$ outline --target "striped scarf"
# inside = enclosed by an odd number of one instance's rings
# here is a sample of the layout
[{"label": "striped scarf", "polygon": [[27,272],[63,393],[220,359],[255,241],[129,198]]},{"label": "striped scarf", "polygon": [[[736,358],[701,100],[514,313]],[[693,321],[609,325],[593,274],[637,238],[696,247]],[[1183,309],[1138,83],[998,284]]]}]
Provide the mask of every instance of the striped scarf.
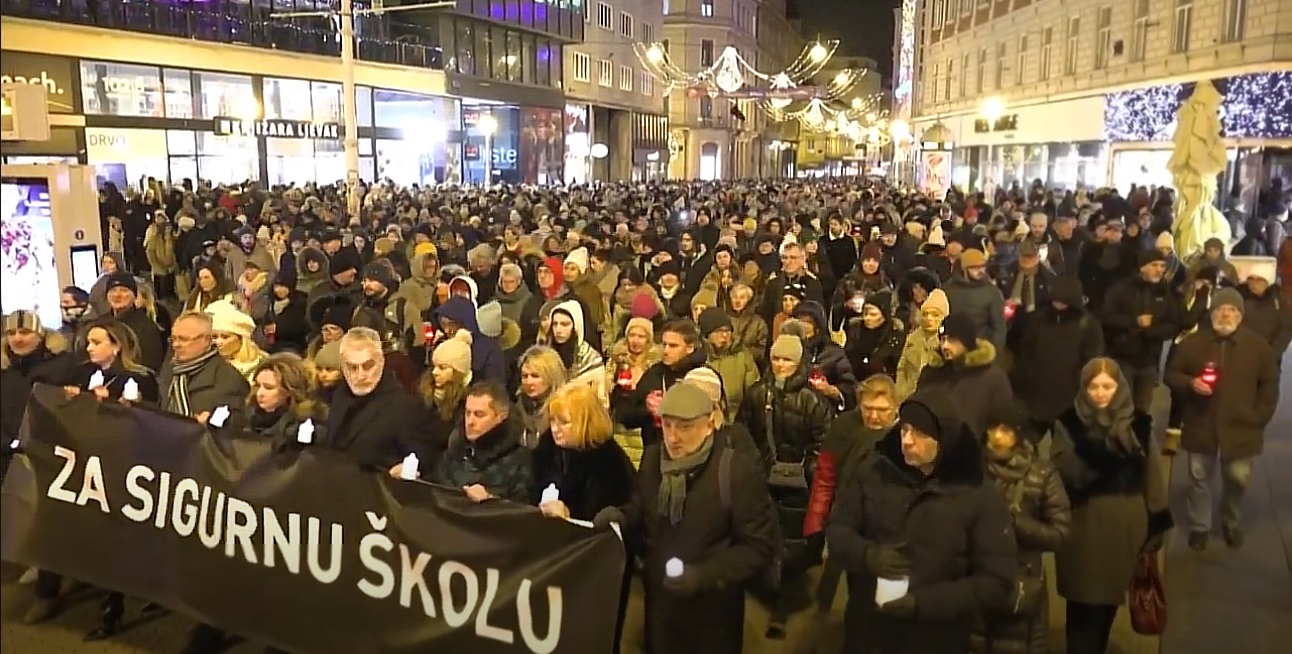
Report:
[{"label": "striped scarf", "polygon": [[188,392],[188,384],[190,376],[202,368],[211,360],[218,355],[218,351],[213,346],[204,354],[192,360],[184,362],[175,362],[172,369],[172,378],[169,386],[165,408],[168,411],[190,417],[190,412]]}]

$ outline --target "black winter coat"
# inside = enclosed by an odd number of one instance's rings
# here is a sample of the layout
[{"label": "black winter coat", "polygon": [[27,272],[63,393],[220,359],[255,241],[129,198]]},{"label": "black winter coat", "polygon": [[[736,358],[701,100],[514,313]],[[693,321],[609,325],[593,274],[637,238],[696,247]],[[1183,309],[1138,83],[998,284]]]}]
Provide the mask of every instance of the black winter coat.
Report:
[{"label": "black winter coat", "polygon": [[[248,428],[254,435],[270,440],[277,452],[299,451],[314,444],[327,442],[326,432],[327,424],[325,407],[310,400],[283,407],[276,411],[267,413],[255,406],[254,399],[247,408],[248,416]],[[310,444],[299,443],[299,429],[307,420],[311,421],[315,430]]]},{"label": "black winter coat", "polygon": [[133,308],[115,316],[117,320],[129,327],[135,335],[139,348],[140,364],[156,372],[162,369],[167,349],[162,330],[154,320],[142,309]]},{"label": "black winter coat", "polygon": [[1006,414],[1014,399],[1008,376],[996,362],[996,350],[990,342],[980,338],[976,346],[957,361],[926,366],[921,372],[917,386],[918,391],[937,393],[949,398],[955,406],[960,417],[974,434],[984,433],[991,418]]},{"label": "black winter coat", "polygon": [[[636,501],[625,509],[627,535],[636,542],[635,551],[644,552],[645,622],[654,651],[675,654],[742,654],[743,648],[746,585],[763,575],[772,563],[777,549],[776,512],[766,487],[766,474],[761,463],[743,448],[732,447],[730,454],[730,509],[721,505],[720,470],[727,431],[716,431],[710,457],[687,475],[685,510],[680,522],[674,526],[658,506],[662,446],[654,445],[645,448],[636,486]],[[699,575],[700,591],[686,598],[662,587],[667,559],[681,559],[687,568]]]},{"label": "black winter coat", "polygon": [[[817,277],[805,272],[791,279],[782,272],[775,272],[769,276],[763,297],[763,303],[759,313],[769,324],[773,324],[776,315],[782,311],[782,299],[787,286],[795,286],[800,289],[804,301],[814,301],[824,307],[826,303],[822,283]],[[824,330],[826,324],[823,320],[820,324]]]},{"label": "black winter coat", "polygon": [[689,371],[705,365],[707,358],[707,350],[701,345],[690,355],[671,368],[661,361],[653,365],[644,372],[633,390],[624,392],[617,387],[612,391],[611,408],[615,422],[629,429],[641,429],[643,446],[647,446],[660,442],[661,432],[646,404],[647,397],[654,392],[662,393],[682,380]]},{"label": "black winter coat", "polygon": [[627,455],[613,439],[591,448],[577,450],[560,448],[549,431],[544,433],[532,455],[533,485],[535,492],[531,502],[538,505],[543,490],[553,483],[559,490],[561,501],[566,505],[573,519],[591,521],[602,508],[623,506],[631,502],[636,473]]},{"label": "black winter coat", "polygon": [[[1179,334],[1182,329],[1183,303],[1166,282],[1150,283],[1138,275],[1119,283],[1109,291],[1098,314],[1104,330],[1107,355],[1136,368],[1158,368],[1164,343]],[[1144,329],[1137,324],[1138,317],[1145,314],[1153,316],[1150,325]]]},{"label": "black winter coat", "polygon": [[307,348],[311,331],[307,309],[307,294],[294,290],[289,293],[287,304],[280,313],[274,313],[272,300],[269,315],[263,317],[264,321],[275,325],[271,352],[294,352],[303,356]]},{"label": "black winter coat", "polygon": [[810,371],[814,368],[824,374],[828,382],[839,389],[842,396],[836,409],[842,411],[852,408],[856,402],[855,392],[857,381],[847,355],[844,350],[830,339],[827,329],[828,325],[822,304],[812,302],[804,302],[794,311],[794,316],[799,319],[810,318],[816,327],[816,335],[804,342],[804,362]]},{"label": "black winter coat", "polygon": [[[906,464],[901,449],[901,427],[894,427],[878,444],[874,455],[866,458],[836,496],[826,533],[832,562],[838,563],[848,574],[849,596],[845,617],[845,643],[842,651],[881,654],[950,654],[968,651],[975,613],[1005,605],[1017,573],[1017,551],[1010,513],[998,488],[985,477],[982,450],[975,435],[964,428],[943,440],[933,474],[927,476]],[[916,617],[901,618],[879,613],[874,601],[876,578],[865,563],[867,551],[878,544],[907,543],[911,559],[910,592],[916,600]]]},{"label": "black winter coat", "polygon": [[448,447],[428,478],[428,481],[458,489],[477,484],[485,487],[492,496],[528,505],[535,497],[531,452],[521,444],[520,438],[523,428],[518,412],[512,411],[502,423],[473,442],[468,441],[461,429],[449,437]]},{"label": "black winter coat", "polygon": [[[128,371],[117,362],[103,371],[104,385],[108,392],[108,399],[112,401],[120,400],[127,381],[133,379],[138,387],[140,401],[154,404],[158,404],[159,394],[158,382],[154,373],[145,369]],[[101,370],[98,366],[86,360],[71,369],[71,375],[65,384],[78,387],[83,391],[89,391],[89,383],[95,372]]]},{"label": "black winter coat", "polygon": [[48,333],[44,345],[26,357],[16,357],[10,352],[7,344],[1,345],[3,352],[0,356],[0,426],[3,432],[3,451],[8,455],[10,442],[18,438],[26,407],[34,384],[39,383],[58,385],[74,384],[73,379],[75,364],[73,356],[65,351],[65,341],[59,333]]},{"label": "black winter coat", "polygon": [[867,330],[861,320],[850,321],[845,327],[847,338],[845,345],[845,350],[855,378],[860,382],[876,374],[885,374],[895,379],[899,362],[907,334],[903,327],[889,319],[878,330]]},{"label": "black winter coat", "polygon": [[1011,373],[1011,380],[1016,397],[1023,402],[1031,418],[1049,424],[1070,407],[1079,390],[1080,371],[1089,360],[1104,355],[1103,332],[1099,322],[1082,307],[1070,307],[1061,311],[1048,306],[1039,310],[1030,320],[1021,338]]},{"label": "black winter coat", "polygon": [[328,446],[347,455],[362,467],[372,471],[386,472],[409,453],[417,453],[420,461],[428,461],[433,455],[424,454],[422,431],[425,425],[425,411],[417,398],[406,392],[392,372],[386,368],[376,388],[366,396],[355,396],[344,379],[333,394],[327,425]]}]

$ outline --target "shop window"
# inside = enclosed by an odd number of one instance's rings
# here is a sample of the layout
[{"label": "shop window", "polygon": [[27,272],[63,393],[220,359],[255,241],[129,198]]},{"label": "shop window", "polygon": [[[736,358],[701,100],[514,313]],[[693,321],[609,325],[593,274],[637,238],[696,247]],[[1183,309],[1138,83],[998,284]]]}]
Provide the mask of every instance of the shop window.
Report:
[{"label": "shop window", "polygon": [[466,75],[476,75],[476,62],[474,48],[479,44],[475,44],[475,28],[470,21],[460,19],[456,21],[455,52],[458,73]]},{"label": "shop window", "polygon": [[313,120],[311,101],[311,82],[304,80],[266,78],[263,83],[264,117],[268,119],[300,120],[307,121]]},{"label": "shop window", "polygon": [[[256,119],[261,117],[262,111],[257,102],[251,77],[247,76],[202,72],[196,72],[194,77],[199,96],[199,118],[214,118],[218,116],[226,116],[243,119]],[[308,89],[304,96],[308,104]]]},{"label": "shop window", "polygon": [[721,163],[718,143],[708,142],[701,145],[700,154],[700,171],[699,176],[702,181],[708,181],[720,178]]},{"label": "shop window", "polygon": [[198,153],[196,141],[196,133],[188,130],[168,130],[166,134],[167,149],[170,155],[195,155]]},{"label": "shop window", "polygon": [[374,93],[375,122],[378,127],[400,129],[424,129],[432,134],[446,133],[458,129],[453,99],[405,92],[378,89]]},{"label": "shop window", "polygon": [[311,82],[311,89],[313,114],[312,121],[321,122],[344,123],[343,117],[342,88],[340,84],[317,82]]},{"label": "shop window", "polygon": [[161,117],[165,115],[161,69],[155,67],[90,61],[82,61],[80,65],[83,105],[84,114],[96,115]]},{"label": "shop window", "polygon": [[373,127],[373,91],[371,87],[363,86],[357,88],[356,100],[357,106],[357,118],[358,126],[363,127]]},{"label": "shop window", "polygon": [[169,160],[169,169],[170,179],[172,183],[185,179],[199,180],[197,160],[196,156],[180,157],[171,156]]},{"label": "shop window", "polygon": [[165,103],[165,115],[170,118],[181,118],[188,119],[195,117],[195,105],[193,91],[192,73],[186,70],[166,69],[163,72],[163,83]]}]

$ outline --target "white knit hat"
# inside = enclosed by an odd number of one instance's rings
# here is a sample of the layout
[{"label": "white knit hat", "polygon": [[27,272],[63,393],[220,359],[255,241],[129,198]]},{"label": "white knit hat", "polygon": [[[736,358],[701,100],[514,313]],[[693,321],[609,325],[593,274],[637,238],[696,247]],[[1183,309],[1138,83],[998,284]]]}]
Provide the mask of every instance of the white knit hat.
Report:
[{"label": "white knit hat", "polygon": [[573,264],[578,268],[581,273],[586,273],[589,266],[589,253],[586,247],[580,247],[571,251],[566,257],[564,261],[565,264]]},{"label": "white knit hat", "polygon": [[218,333],[235,334],[245,339],[250,338],[256,327],[255,321],[251,317],[240,310],[228,300],[217,300],[206,307],[205,312],[212,320],[212,331]]},{"label": "white knit hat", "polygon": [[452,337],[439,344],[432,353],[432,362],[436,364],[445,365],[462,374],[469,380],[472,368],[472,355],[471,351],[472,339],[471,333],[465,329],[459,329]]}]

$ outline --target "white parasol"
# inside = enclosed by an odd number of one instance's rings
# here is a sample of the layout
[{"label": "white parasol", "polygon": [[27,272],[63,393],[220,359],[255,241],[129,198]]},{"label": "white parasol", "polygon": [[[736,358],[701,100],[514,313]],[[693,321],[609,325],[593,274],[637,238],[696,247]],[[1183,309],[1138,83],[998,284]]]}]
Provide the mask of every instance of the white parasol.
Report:
[{"label": "white parasol", "polygon": [[1173,136],[1174,150],[1166,167],[1171,172],[1178,195],[1175,208],[1174,235],[1177,253],[1184,260],[1201,252],[1206,239],[1217,238],[1228,245],[1232,235],[1228,221],[1214,205],[1217,187],[1217,176],[1225,169],[1227,162],[1225,147],[1221,139],[1220,109],[1222,97],[1207,79],[1198,82],[1194,91],[1187,101],[1182,104],[1177,115],[1177,125]]}]

